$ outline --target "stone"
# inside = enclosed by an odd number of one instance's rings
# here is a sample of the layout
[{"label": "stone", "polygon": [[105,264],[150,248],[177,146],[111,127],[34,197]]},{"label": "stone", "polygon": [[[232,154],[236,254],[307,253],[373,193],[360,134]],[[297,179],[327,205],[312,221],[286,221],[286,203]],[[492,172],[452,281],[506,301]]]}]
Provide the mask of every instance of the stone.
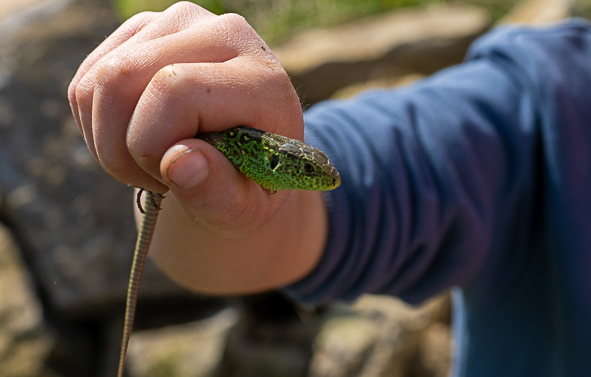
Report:
[{"label": "stone", "polygon": [[221,359],[226,338],[231,327],[236,323],[238,314],[235,309],[228,308],[205,320],[151,330],[139,331],[132,336],[128,356],[128,361],[130,377],[151,376],[201,377],[211,376],[217,367]]},{"label": "stone", "polygon": [[45,363],[55,346],[55,339],[51,331],[44,323],[42,305],[37,297],[29,275],[16,244],[9,230],[4,226],[0,224],[0,375],[8,377],[58,377]]},{"label": "stone", "polygon": [[570,16],[572,12],[575,2],[571,0],[528,0],[520,2],[504,17],[497,22],[498,25],[513,23],[535,25],[545,25],[558,22]]},{"label": "stone", "polygon": [[[313,347],[314,352],[309,371],[308,377],[376,377],[433,376],[446,375],[449,371],[451,356],[451,341],[449,329],[450,311],[449,296],[445,295],[435,298],[418,308],[411,307],[398,299],[386,296],[364,295],[357,302],[350,306],[341,304],[333,305],[322,316],[322,323]],[[444,330],[436,334],[438,341],[434,350],[431,344],[433,337],[429,331],[436,325]]]},{"label": "stone", "polygon": [[314,354],[310,370],[310,376],[342,377],[359,375],[369,356],[376,351],[376,346],[380,337],[380,330],[376,323],[370,319],[354,315],[354,312],[345,312],[334,317],[326,320],[314,342]]},{"label": "stone", "polygon": [[242,297],[235,301],[240,315],[236,325],[229,331],[224,354],[219,367],[215,374],[216,377],[306,377],[309,363],[312,354],[311,345],[317,329],[318,317],[314,310],[310,311],[299,307],[284,296],[276,292],[269,292]]},{"label": "stone", "polygon": [[434,322],[427,326],[421,335],[416,357],[411,365],[412,375],[439,377],[448,377],[449,371],[452,360],[451,344],[452,334],[449,324],[438,322]]},{"label": "stone", "polygon": [[[46,294],[52,307],[63,314],[83,317],[87,315],[111,316],[115,307],[122,311],[135,241],[136,229],[133,217],[133,190],[115,181],[104,172],[89,152],[72,117],[67,98],[67,87],[83,59],[108,35],[116,28],[119,22],[108,0],[82,1],[44,0],[19,10],[15,19],[10,17],[0,20],[0,30],[5,31],[0,46],[0,190],[4,197],[2,210],[13,225],[19,244],[26,255],[40,290]],[[148,260],[140,295],[144,299],[155,299],[173,296],[194,300],[200,297],[177,287]]]},{"label": "stone", "polygon": [[283,44],[272,48],[275,54],[290,76],[304,102],[314,103],[329,97],[338,90],[351,84],[381,78],[389,78],[403,76],[409,73],[430,74],[445,67],[461,62],[470,43],[490,27],[491,21],[486,11],[482,9],[452,6],[437,6],[424,9],[398,10],[387,14],[334,28],[311,30],[298,34]]},{"label": "stone", "polygon": [[[108,0],[39,0],[0,19],[0,97],[0,216],[10,225],[43,307],[46,324],[54,330],[57,345],[48,362],[61,373],[72,375],[112,376],[116,373],[126,293],[137,229],[133,217],[134,196],[133,189],[117,182],[104,172],[89,152],[74,121],[67,99],[68,85],[82,61],[120,23]],[[145,329],[197,320],[210,315],[224,306],[225,300],[206,298],[183,289],[166,278],[149,259],[144,274],[136,316],[136,329]]]},{"label": "stone", "polygon": [[425,76],[420,74],[415,73],[399,77],[377,79],[350,85],[335,92],[330,98],[333,99],[343,99],[350,98],[364,91],[375,89],[383,89],[401,87],[409,85],[421,79],[425,78]]}]

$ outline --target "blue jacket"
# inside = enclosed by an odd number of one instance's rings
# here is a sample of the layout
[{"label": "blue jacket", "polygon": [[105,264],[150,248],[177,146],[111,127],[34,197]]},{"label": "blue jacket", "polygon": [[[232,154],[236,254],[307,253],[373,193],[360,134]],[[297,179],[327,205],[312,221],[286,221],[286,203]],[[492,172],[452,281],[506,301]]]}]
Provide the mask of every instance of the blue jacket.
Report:
[{"label": "blue jacket", "polygon": [[351,300],[366,292],[398,296],[411,303],[418,303],[454,286],[455,376],[500,377],[591,376],[591,27],[586,21],[576,20],[549,28],[502,27],[475,41],[465,62],[403,89],[371,91],[348,101],[329,101],[315,106],[305,113],[306,141],[324,150],[342,175],[342,186],[326,195],[330,219],[328,244],[319,265],[304,279],[286,288],[288,293],[306,303],[321,303],[336,299]]}]

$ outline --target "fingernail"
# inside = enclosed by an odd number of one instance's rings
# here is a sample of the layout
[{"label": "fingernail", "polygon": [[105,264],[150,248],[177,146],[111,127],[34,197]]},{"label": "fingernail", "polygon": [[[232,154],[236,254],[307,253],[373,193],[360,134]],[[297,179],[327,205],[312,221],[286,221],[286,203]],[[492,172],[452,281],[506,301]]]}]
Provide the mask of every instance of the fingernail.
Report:
[{"label": "fingernail", "polygon": [[208,169],[207,161],[202,153],[196,149],[191,149],[177,155],[167,169],[167,176],[174,184],[184,189],[190,189],[198,185],[206,176]]}]

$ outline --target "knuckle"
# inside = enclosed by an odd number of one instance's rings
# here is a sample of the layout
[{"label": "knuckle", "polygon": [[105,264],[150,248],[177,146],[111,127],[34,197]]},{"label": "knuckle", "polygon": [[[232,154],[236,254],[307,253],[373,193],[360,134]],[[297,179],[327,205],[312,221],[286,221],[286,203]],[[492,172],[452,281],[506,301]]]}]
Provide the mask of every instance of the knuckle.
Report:
[{"label": "knuckle", "polygon": [[96,71],[96,86],[102,91],[107,93],[116,91],[131,80],[135,74],[135,70],[128,58],[121,59],[119,58],[113,58],[108,60],[101,62]]},{"label": "knuckle", "polygon": [[187,1],[181,1],[172,5],[163,12],[181,15],[198,16],[211,13],[200,6],[194,3]]},{"label": "knuckle", "polygon": [[157,13],[145,11],[134,15],[127,20],[119,27],[118,32],[130,38],[135,35],[139,33],[149,24],[157,17]]},{"label": "knuckle", "polygon": [[159,83],[161,82],[165,82],[170,81],[169,79],[176,76],[177,74],[178,69],[177,68],[176,69],[174,64],[169,65],[165,66],[158,70],[154,76],[153,80]]},{"label": "knuckle", "polygon": [[130,29],[135,29],[140,28],[147,23],[152,20],[156,16],[155,12],[148,11],[144,11],[134,15],[124,22],[122,26],[124,26]]},{"label": "knuckle", "polygon": [[177,86],[180,81],[178,78],[179,74],[179,69],[173,64],[164,67],[157,71],[155,75],[152,78],[148,86],[150,91],[156,94],[170,94],[175,92]]},{"label": "knuckle", "polygon": [[226,28],[231,32],[238,33],[243,33],[247,31],[250,33],[253,29],[243,16],[235,13],[228,13],[219,16],[218,21]]},{"label": "knuckle", "polygon": [[243,53],[249,53],[261,51],[261,46],[265,44],[260,37],[243,16],[233,13],[219,15],[216,21],[219,33],[222,35],[228,45],[233,47],[234,49]]},{"label": "knuckle", "polygon": [[193,10],[197,8],[202,8],[197,5],[191,2],[187,1],[179,1],[167,8],[167,11],[174,12],[182,12],[190,10]]},{"label": "knuckle", "polygon": [[236,13],[226,13],[224,14],[219,16],[220,18],[225,20],[227,22],[235,24],[242,27],[246,26],[250,27],[250,26],[244,17]]},{"label": "knuckle", "polygon": [[[71,103],[75,103],[79,107],[87,106],[92,99],[92,84],[88,82],[90,81],[85,77],[76,84],[72,83],[69,88],[70,92],[69,94]],[[83,108],[79,110],[84,110]]]},{"label": "knuckle", "polygon": [[77,103],[76,92],[78,87],[78,83],[73,81],[69,84],[67,93],[69,102],[73,105],[77,105]]}]

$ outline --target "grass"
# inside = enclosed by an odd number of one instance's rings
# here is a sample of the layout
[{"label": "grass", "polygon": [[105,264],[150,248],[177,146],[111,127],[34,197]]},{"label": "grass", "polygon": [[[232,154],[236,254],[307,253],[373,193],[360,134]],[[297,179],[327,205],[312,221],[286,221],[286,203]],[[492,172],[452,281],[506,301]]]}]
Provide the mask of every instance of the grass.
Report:
[{"label": "grass", "polygon": [[[361,0],[193,0],[193,2],[217,14],[232,12],[242,14],[255,29],[267,42],[271,44],[280,42],[299,30],[310,28],[332,26],[356,19],[377,14],[397,8],[408,7],[423,7],[435,3],[447,3],[466,4],[480,6],[489,10],[493,18],[498,18],[507,12],[514,1],[508,0]],[[156,11],[161,11],[173,4],[176,0],[112,0],[120,15],[123,20],[139,12],[147,10]]]}]

